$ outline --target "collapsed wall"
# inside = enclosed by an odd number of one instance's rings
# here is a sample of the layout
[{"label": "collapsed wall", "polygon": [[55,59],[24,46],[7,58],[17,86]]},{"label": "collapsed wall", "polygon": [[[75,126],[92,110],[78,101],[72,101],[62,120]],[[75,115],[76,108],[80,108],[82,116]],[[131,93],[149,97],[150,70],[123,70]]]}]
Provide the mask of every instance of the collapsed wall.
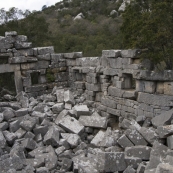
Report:
[{"label": "collapsed wall", "polygon": [[7,59],[6,63],[0,65],[0,74],[14,72],[17,97],[16,95],[17,102],[0,102],[0,168],[1,172],[35,172],[39,173],[48,172],[66,173],[69,171],[77,173],[103,173],[107,172],[140,173],[159,173],[165,171],[173,171],[173,156],[172,152],[173,146],[173,108],[173,71],[167,70],[160,72],[151,71],[152,66],[149,60],[139,60],[140,50],[102,50],[102,57],[83,57],[81,52],[65,53],[55,54],[53,47],[44,47],[32,48],[31,43],[27,42],[27,37],[19,35],[15,32],[6,32],[5,37],[0,37],[0,59]]}]

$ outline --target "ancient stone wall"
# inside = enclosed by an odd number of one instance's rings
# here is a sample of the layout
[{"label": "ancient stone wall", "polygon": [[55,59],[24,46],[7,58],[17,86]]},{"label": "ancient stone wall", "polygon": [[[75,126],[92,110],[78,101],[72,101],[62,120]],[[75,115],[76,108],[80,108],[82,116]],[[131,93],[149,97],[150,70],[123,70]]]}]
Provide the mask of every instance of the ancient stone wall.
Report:
[{"label": "ancient stone wall", "polygon": [[138,54],[140,54],[140,50],[102,50],[102,57],[83,57],[82,52],[64,53],[55,54],[53,46],[32,48],[32,43],[27,42],[27,36],[19,35],[14,31],[12,32],[6,32],[4,37],[0,37],[0,59],[7,58],[9,63],[5,64],[0,64],[0,73],[10,72],[14,72],[16,89],[17,93],[24,91],[30,96],[37,96],[42,94],[51,92],[54,86],[60,86],[64,87],[69,86],[73,89],[76,90],[78,95],[85,94],[87,100],[93,102],[100,112],[102,116],[120,116],[126,118],[135,118],[138,116],[153,117],[171,109],[173,105],[173,71],[169,70],[160,72],[155,72],[150,70],[151,65],[149,61],[142,61],[138,58]]}]

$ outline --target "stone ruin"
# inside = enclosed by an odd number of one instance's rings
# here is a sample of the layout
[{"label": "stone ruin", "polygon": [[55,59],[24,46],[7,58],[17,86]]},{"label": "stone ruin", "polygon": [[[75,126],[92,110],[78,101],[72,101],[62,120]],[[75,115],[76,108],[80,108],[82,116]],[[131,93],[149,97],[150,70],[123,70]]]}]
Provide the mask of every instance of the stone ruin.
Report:
[{"label": "stone ruin", "polygon": [[173,71],[169,70],[158,72],[151,71],[152,64],[147,60],[143,61],[139,59],[140,50],[102,50],[102,57],[83,57],[81,52],[65,53],[55,53],[53,47],[44,47],[32,48],[32,44],[27,41],[27,36],[19,35],[14,31],[5,33],[5,37],[0,37],[0,60],[2,60],[0,66],[0,73],[14,73],[14,83],[16,90],[16,98],[7,92],[2,95],[3,100],[0,104],[0,173],[7,173],[104,173],[173,173],[173,108]]}]

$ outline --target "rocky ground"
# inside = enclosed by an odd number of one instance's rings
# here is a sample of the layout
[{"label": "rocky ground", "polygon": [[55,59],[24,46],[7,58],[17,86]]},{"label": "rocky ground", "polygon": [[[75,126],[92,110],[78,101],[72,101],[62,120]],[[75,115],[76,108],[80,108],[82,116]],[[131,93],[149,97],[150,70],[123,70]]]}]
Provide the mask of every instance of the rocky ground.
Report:
[{"label": "rocky ground", "polygon": [[160,115],[153,118],[147,118],[140,116],[135,120],[130,120],[119,117],[119,124],[106,117],[101,117],[97,110],[94,102],[86,102],[85,95],[79,96],[69,90],[55,87],[51,94],[47,94],[34,98],[28,98],[27,94],[23,92],[19,93],[15,98],[8,94],[3,97],[6,101],[0,103],[0,173],[49,173],[104,173],[164,173],[173,173],[173,129],[172,120],[173,110],[168,111]]}]

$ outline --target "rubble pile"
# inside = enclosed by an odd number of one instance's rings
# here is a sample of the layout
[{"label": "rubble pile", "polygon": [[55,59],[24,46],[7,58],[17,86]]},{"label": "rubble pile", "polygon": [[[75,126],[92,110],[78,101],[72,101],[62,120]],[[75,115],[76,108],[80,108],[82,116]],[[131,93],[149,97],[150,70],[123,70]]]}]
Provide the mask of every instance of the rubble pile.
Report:
[{"label": "rubble pile", "polygon": [[160,173],[165,171],[170,173],[173,172],[173,126],[172,124],[173,110],[166,111],[158,116],[151,118],[145,118],[139,115],[136,120],[119,117],[119,127],[114,129],[108,117],[101,116],[100,111],[89,104],[84,98],[85,95],[79,96],[67,88],[62,88],[54,87],[52,93],[42,95],[36,98],[30,97],[24,92],[20,92],[16,97],[16,102],[0,102],[0,109],[0,169],[2,173],[29,173],[33,172],[40,173],[73,173],[111,173]]}]

